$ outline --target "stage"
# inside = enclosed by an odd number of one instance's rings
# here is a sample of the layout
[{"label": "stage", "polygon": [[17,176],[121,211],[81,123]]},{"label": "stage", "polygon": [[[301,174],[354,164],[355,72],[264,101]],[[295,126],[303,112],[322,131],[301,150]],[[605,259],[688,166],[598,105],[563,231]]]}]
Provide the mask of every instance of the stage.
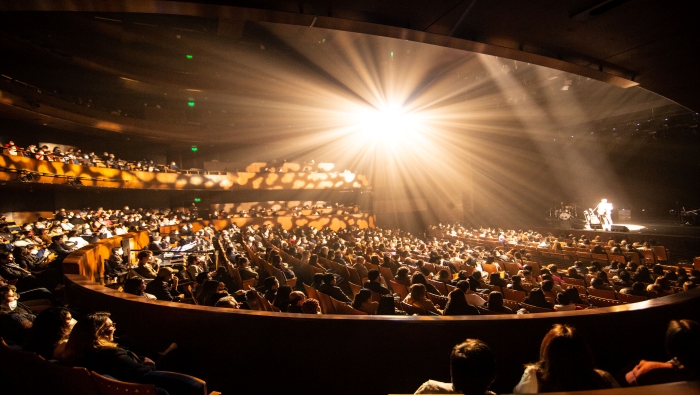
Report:
[{"label": "stage", "polygon": [[549,233],[556,236],[567,235],[571,234],[577,237],[584,235],[589,239],[599,236],[604,240],[613,239],[617,241],[626,240],[630,242],[652,242],[665,247],[672,253],[670,257],[673,262],[692,262],[694,257],[700,256],[700,227],[681,224],[678,219],[670,220],[623,221],[613,224],[613,231],[584,229],[585,222],[578,220],[563,221],[559,220],[546,220],[542,228],[536,228],[537,231],[545,235]]}]

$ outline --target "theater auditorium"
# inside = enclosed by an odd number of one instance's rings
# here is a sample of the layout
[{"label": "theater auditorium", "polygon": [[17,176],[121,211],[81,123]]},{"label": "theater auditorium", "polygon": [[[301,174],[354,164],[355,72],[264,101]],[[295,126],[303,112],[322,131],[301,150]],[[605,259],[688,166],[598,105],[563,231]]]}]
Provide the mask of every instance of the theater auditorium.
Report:
[{"label": "theater auditorium", "polygon": [[141,0],[8,0],[0,3],[0,366],[3,393],[19,394],[450,393],[484,394],[539,393],[614,395],[649,393],[698,394],[700,390],[700,198],[697,194],[700,108],[695,10],[682,3],[639,0],[512,1],[438,0],[432,2]]}]

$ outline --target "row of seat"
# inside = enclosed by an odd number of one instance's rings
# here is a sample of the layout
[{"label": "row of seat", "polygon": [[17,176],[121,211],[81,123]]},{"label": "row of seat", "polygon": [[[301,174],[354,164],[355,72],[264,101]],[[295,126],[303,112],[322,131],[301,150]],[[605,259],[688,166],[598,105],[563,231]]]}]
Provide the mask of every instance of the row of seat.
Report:
[{"label": "row of seat", "polygon": [[[129,383],[120,381],[92,372],[83,367],[70,367],[48,361],[36,354],[11,348],[0,338],[0,376],[4,393],[16,395],[107,395],[157,395],[158,393],[155,386],[148,384]],[[198,378],[174,372],[168,373],[182,376],[202,383],[204,389],[202,395],[221,395],[215,391],[209,393],[206,388],[206,383]]]}]

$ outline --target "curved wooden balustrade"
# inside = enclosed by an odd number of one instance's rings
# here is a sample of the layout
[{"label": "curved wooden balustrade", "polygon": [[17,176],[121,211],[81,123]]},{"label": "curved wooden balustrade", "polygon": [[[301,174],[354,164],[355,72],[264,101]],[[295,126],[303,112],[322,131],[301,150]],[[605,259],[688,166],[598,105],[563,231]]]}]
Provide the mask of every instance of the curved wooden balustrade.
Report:
[{"label": "curved wooden balustrade", "polygon": [[149,243],[149,239],[148,232],[144,230],[139,232],[131,233],[102,240],[98,242],[86,246],[72,253],[65,258],[62,265],[64,274],[75,274],[80,275],[94,282],[101,282],[104,274],[103,263],[110,255],[112,247],[121,246],[122,240],[129,238],[132,250],[139,250],[145,248]]},{"label": "curved wooden balustrade", "polygon": [[[119,324],[119,332],[134,337],[153,353],[176,341],[182,348],[193,351],[194,362],[202,368],[201,379],[225,393],[235,393],[245,389],[247,393],[283,393],[294,387],[310,393],[332,392],[342,394],[368,393],[372,394],[411,393],[426,379],[449,381],[449,354],[453,346],[469,337],[481,339],[490,345],[498,359],[498,377],[493,389],[500,393],[510,392],[522,373],[522,365],[537,359],[541,339],[554,323],[568,323],[578,328],[588,341],[601,368],[615,372],[631,361],[642,358],[664,360],[663,337],[669,320],[683,318],[700,320],[700,290],[696,289],[688,292],[638,303],[583,311],[502,316],[432,317],[308,315],[232,310],[149,300],[109,289],[80,274],[66,274],[66,285],[71,304],[84,312],[108,309]],[[65,259],[66,273],[76,272],[75,265],[83,266],[82,273],[93,273],[108,246],[117,244],[111,238],[94,245],[87,246]]]},{"label": "curved wooden balustrade", "polygon": [[198,189],[223,190],[246,190],[359,189],[369,188],[369,184],[365,176],[352,173],[325,172],[319,173],[290,172],[286,173],[255,173],[247,172],[203,174],[195,174],[131,171],[110,168],[92,167],[56,162],[52,162],[10,155],[5,152],[0,156],[0,180],[7,181],[16,180],[18,172],[30,172],[36,176],[35,183],[65,184],[76,178],[80,178],[81,185],[88,186],[114,188],[183,190]]}]

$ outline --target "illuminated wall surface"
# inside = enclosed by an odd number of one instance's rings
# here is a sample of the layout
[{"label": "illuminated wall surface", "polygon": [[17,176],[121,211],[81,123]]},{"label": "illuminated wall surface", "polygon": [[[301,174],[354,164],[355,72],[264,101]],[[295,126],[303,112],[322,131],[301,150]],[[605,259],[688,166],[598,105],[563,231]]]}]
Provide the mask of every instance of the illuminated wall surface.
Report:
[{"label": "illuminated wall surface", "polygon": [[288,215],[300,215],[327,214],[350,214],[359,212],[359,207],[355,206],[343,207],[303,209],[295,210],[295,208],[299,208],[307,206],[312,207],[325,207],[328,202],[320,201],[269,201],[265,202],[246,202],[218,204],[211,204],[210,211],[217,211],[232,215],[237,215],[240,211],[250,212],[251,209],[259,210],[272,210],[274,214],[279,216]]},{"label": "illuminated wall surface", "polygon": [[225,190],[274,190],[331,189],[350,189],[369,188],[369,184],[365,176],[352,173],[334,173],[330,172],[318,173],[260,173],[242,172],[219,174],[189,174],[130,171],[108,168],[93,167],[37,160],[23,157],[2,154],[0,158],[0,180],[9,181],[17,180],[19,171],[39,173],[35,183],[66,184],[74,178],[80,178],[80,183],[84,186],[143,189],[169,189],[173,190],[200,189]]}]

